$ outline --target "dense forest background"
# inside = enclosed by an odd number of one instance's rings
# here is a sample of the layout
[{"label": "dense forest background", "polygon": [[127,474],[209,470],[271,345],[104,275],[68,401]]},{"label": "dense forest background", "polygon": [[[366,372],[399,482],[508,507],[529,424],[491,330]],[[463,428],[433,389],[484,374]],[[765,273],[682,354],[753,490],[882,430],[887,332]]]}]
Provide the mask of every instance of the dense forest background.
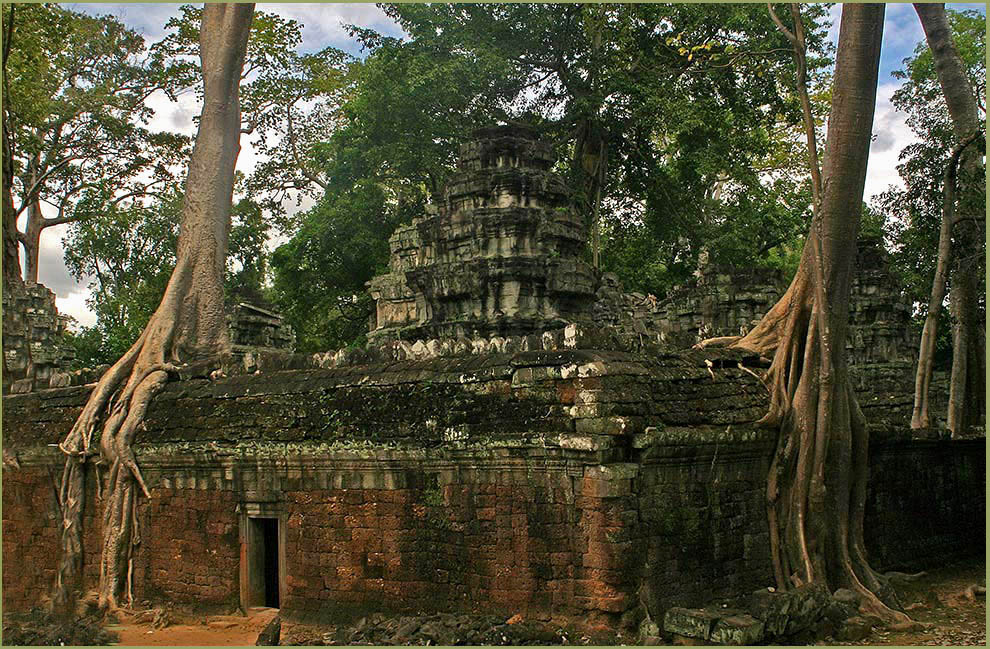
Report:
[{"label": "dense forest background", "polygon": [[[771,267],[794,273],[811,217],[810,179],[791,46],[762,5],[607,5],[381,5],[403,36],[362,25],[347,26],[355,54],[331,47],[316,51],[303,49],[302,23],[259,10],[254,19],[242,81],[243,134],[252,141],[257,163],[237,178],[226,283],[227,297],[266,302],[282,312],[297,334],[299,351],[327,350],[362,343],[372,305],[364,283],[386,267],[389,234],[421,211],[451,173],[457,149],[479,125],[514,121],[538,127],[559,149],[558,170],[575,190],[575,206],[590,222],[600,213],[600,268],[618,274],[626,288],[661,297],[696,270],[700,254],[716,264]],[[163,93],[174,100],[202,94],[197,40],[201,9],[184,5],[165,26],[166,37],[150,43],[115,17],[97,17],[58,5],[8,5],[3,8],[5,134],[11,144],[11,187],[26,279],[38,278],[40,238],[49,227],[70,224],[63,241],[65,265],[78,281],[89,283],[94,324],[77,328],[72,337],[82,367],[112,362],[137,339],[160,300],[173,265],[190,137],[152,128],[152,95]],[[892,99],[918,140],[900,152],[901,187],[892,187],[863,206],[863,234],[881,237],[919,323],[923,320],[934,271],[942,206],[942,175],[955,140],[928,45],[922,40],[894,75],[902,83]],[[820,140],[824,140],[834,54],[830,5],[804,5],[810,92]],[[948,12],[957,48],[966,65],[985,122],[985,16],[976,10]],[[945,367],[951,355],[949,327],[942,327],[937,364]]]}]

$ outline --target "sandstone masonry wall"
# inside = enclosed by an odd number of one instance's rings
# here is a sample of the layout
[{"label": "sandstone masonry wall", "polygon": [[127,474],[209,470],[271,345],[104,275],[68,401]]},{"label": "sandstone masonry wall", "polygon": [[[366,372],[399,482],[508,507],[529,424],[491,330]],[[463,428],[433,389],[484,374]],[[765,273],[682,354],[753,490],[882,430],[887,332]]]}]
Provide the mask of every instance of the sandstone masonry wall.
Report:
[{"label": "sandstone masonry wall", "polygon": [[[155,602],[170,601],[202,610],[231,610],[239,604],[239,508],[259,499],[274,505],[286,525],[286,589],[282,603],[285,614],[326,618],[375,610],[493,610],[543,619],[552,615],[614,624],[644,601],[655,619],[671,606],[694,606],[771,584],[763,494],[770,445],[765,436],[712,434],[704,444],[674,434],[653,447],[642,461],[589,465],[508,449],[482,454],[425,454],[392,450],[336,451],[272,446],[219,453],[205,444],[183,456],[172,447],[147,448],[138,455],[153,496],[138,505],[142,544],[135,562],[135,598]],[[982,441],[894,442],[875,446],[867,523],[868,547],[880,568],[922,568],[983,547],[984,502],[978,493],[986,467]],[[15,611],[37,603],[50,590],[58,548],[52,481],[59,467],[57,454],[24,458],[20,469],[4,471],[4,605]],[[99,503],[91,491],[87,503],[86,580],[95,585],[99,543]],[[918,478],[931,480],[923,491],[906,485]]]},{"label": "sandstone masonry wall", "polygon": [[[648,355],[567,349],[398,361],[240,375],[211,381],[190,375],[167,386],[152,406],[135,452],[153,497],[138,504],[142,543],[135,566],[135,597],[226,610],[239,604],[241,549],[247,508],[264,505],[284,522],[286,563],[283,609],[287,615],[314,616],[415,606],[424,598],[436,608],[479,608],[544,617],[554,615],[614,624],[635,623],[642,602],[656,620],[668,606],[701,604],[708,598],[768,585],[770,576],[762,493],[774,435],[751,425],[766,409],[766,391],[746,369],[759,361],[731,351]],[[983,441],[915,440],[905,433],[907,413],[896,395],[871,382],[859,394],[875,430],[869,547],[884,563],[970,550],[983,544],[985,459]],[[62,458],[54,448],[85,402],[89,387],[80,386],[4,398],[4,604],[15,610],[36,603],[50,589],[58,546],[54,484],[61,475]],[[91,493],[87,503],[87,576],[96,579],[100,504]]]},{"label": "sandstone masonry wall", "polygon": [[[651,344],[677,349],[685,349],[706,338],[743,335],[752,329],[786,291],[789,281],[780,271],[766,268],[740,268],[703,265],[690,282],[673,289],[664,301],[638,293],[624,293],[617,277],[609,273],[604,275],[598,289],[594,307],[595,323],[609,327],[626,348],[636,349]],[[911,320],[911,306],[901,297],[901,288],[889,270],[887,257],[879,240],[867,238],[859,240],[850,297],[850,321],[846,345],[849,363],[854,366],[880,365],[897,367],[898,374],[908,376],[918,350],[918,332]]]}]

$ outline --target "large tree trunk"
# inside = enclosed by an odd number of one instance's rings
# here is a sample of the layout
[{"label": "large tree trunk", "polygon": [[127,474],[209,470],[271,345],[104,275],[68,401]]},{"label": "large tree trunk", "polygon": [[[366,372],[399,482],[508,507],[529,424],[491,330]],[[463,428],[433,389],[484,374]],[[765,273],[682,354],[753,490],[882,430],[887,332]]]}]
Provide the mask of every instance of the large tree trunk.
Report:
[{"label": "large tree trunk", "polygon": [[579,120],[572,161],[572,168],[577,175],[576,181],[581,189],[578,193],[580,208],[586,217],[591,235],[592,259],[593,267],[598,268],[600,261],[600,207],[602,191],[606,174],[608,147],[607,135],[596,117],[586,117]]},{"label": "large tree trunk", "polygon": [[912,429],[927,429],[931,426],[930,411],[930,386],[932,374],[938,321],[945,295],[951,258],[952,228],[955,212],[956,181],[958,173],[959,159],[966,147],[976,138],[976,131],[958,144],[953,150],[943,176],[943,197],[942,218],[935,270],[928,308],[921,336],[915,382],[914,402],[911,423]]},{"label": "large tree trunk", "polygon": [[[912,428],[929,427],[928,397],[935,333],[935,322],[944,297],[944,281],[941,277],[949,266],[951,255],[957,259],[952,275],[953,353],[947,426],[954,434],[963,434],[971,427],[983,424],[985,413],[985,375],[981,369],[984,365],[985,333],[977,317],[979,277],[982,266],[982,243],[985,238],[985,211],[984,176],[978,146],[962,149],[959,160],[959,208],[944,207],[935,279],[919,355]],[[978,106],[963,63],[955,47],[943,4],[918,4],[914,5],[923,26],[952,122],[954,135],[960,144],[973,137],[979,128]],[[951,189],[946,178],[945,193],[952,199]],[[968,218],[958,219],[951,217],[954,211]],[[956,240],[956,249],[952,250],[952,238]]]},{"label": "large tree trunk", "polygon": [[977,310],[979,287],[978,263],[962,261],[956,270],[951,298],[951,309],[954,321],[953,334],[953,360],[950,378],[950,391],[947,416],[947,427],[954,436],[961,436],[974,428],[983,426],[985,414],[985,332]]},{"label": "large tree trunk", "polygon": [[848,376],[845,349],[849,297],[874,112],[884,9],[883,4],[845,4],[842,11],[832,99],[823,169],[821,206],[814,218],[795,278],[782,298],[750,333],[730,345],[774,357],[766,378],[772,404],[762,423],[780,428],[767,485],[768,512],[773,567],[779,588],[807,585],[832,590],[845,586],[861,596],[861,609],[893,623],[910,622],[906,616],[887,605],[896,605],[881,577],[869,566],[863,541],[863,519],[866,497],[868,433]]},{"label": "large tree trunk", "polygon": [[[200,42],[204,87],[204,104],[187,179],[175,267],[159,307],[135,344],[100,380],[71,431],[59,447],[67,454],[61,492],[63,518],[62,553],[54,602],[59,612],[71,612],[77,593],[82,560],[82,517],[86,460],[99,453],[99,463],[108,469],[104,488],[103,544],[100,569],[99,600],[101,607],[114,608],[130,597],[130,576],[134,547],[140,542],[135,505],[139,490],[148,495],[131,447],[152,398],[168,381],[168,373],[180,364],[218,359],[229,350],[229,336],[225,320],[222,285],[228,238],[235,162],[239,151],[240,121],[238,90],[254,4],[206,4],[203,13]],[[97,451],[91,437],[102,421],[102,431]]]},{"label": "large tree trunk", "polygon": [[40,239],[41,233],[44,228],[44,217],[41,211],[40,201],[36,199],[29,204],[27,210],[27,219],[25,231],[21,238],[21,242],[24,247],[25,255],[24,280],[30,283],[37,283],[38,279],[40,248]]},{"label": "large tree trunk", "polygon": [[[2,188],[0,188],[0,210],[2,210],[2,266],[3,270],[2,283],[2,290],[4,295],[11,295],[21,290],[23,286],[19,256],[19,245],[15,211],[13,203],[10,179],[12,175],[12,159],[6,124],[6,114],[3,115],[0,137],[2,141]],[[3,386],[7,388],[12,380],[8,372],[6,354],[0,354],[2,358]]]},{"label": "large tree trunk", "polygon": [[3,269],[3,291],[15,290],[23,284],[20,265],[18,232],[17,228],[11,181],[13,170],[12,153],[10,148],[9,133],[6,127],[6,116],[4,116],[2,138],[2,192],[0,209],[2,209]]},{"label": "large tree trunk", "polygon": [[[8,107],[5,105],[0,126],[0,139],[2,139],[2,187],[0,187],[0,209],[2,209],[2,239],[3,291],[15,290],[22,285],[22,278],[19,257],[19,246],[12,187],[13,169],[13,146],[8,118]],[[15,9],[11,4],[0,62],[4,94],[8,96],[6,66],[12,41]]]}]

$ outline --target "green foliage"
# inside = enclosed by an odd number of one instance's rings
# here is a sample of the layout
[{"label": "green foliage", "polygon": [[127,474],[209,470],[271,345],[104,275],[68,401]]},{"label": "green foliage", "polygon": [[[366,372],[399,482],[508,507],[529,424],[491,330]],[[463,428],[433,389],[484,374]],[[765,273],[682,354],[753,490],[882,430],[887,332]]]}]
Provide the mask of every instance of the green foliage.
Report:
[{"label": "green foliage", "polygon": [[[97,323],[74,334],[72,340],[79,365],[91,367],[103,363],[112,363],[124,353],[138,337],[159,304],[175,264],[178,230],[183,198],[179,192],[174,191],[150,203],[109,206],[97,197],[93,198],[92,213],[72,225],[64,240],[66,267],[78,281],[90,281],[91,297],[86,301],[97,317]],[[235,293],[242,299],[258,299],[265,270],[263,249],[268,228],[257,205],[243,198],[233,210],[225,289],[228,295]]]},{"label": "green foliage", "polygon": [[[906,288],[908,298],[918,305],[923,315],[929,298],[936,261],[943,200],[942,182],[949,155],[955,143],[952,126],[927,43],[923,41],[917,45],[914,55],[904,60],[904,69],[892,73],[904,82],[891,98],[894,106],[908,115],[907,124],[920,140],[902,149],[898,171],[905,188],[892,187],[877,197],[870,208],[885,215],[884,233],[893,250],[891,257],[893,266]],[[985,122],[985,107],[982,99],[985,92],[985,17],[977,11],[946,11],[957,49],[968,71],[980,111],[980,121]],[[972,145],[985,150],[985,135]],[[975,209],[982,215],[986,206]],[[972,179],[960,178],[962,184]]]},{"label": "green foliage", "polygon": [[365,60],[351,65],[343,83],[349,90],[336,115],[335,129],[309,149],[309,166],[324,179],[325,191],[322,199],[311,209],[294,217],[291,239],[273,254],[274,292],[279,307],[296,332],[299,351],[334,349],[363,341],[372,307],[365,284],[376,274],[385,270],[388,260],[388,238],[399,223],[407,223],[422,209],[429,193],[439,191],[453,167],[457,147],[476,128],[504,116],[494,86],[510,83],[501,61],[485,62],[435,43],[399,42],[353,26],[351,32],[372,50]]},{"label": "green foliage", "polygon": [[231,213],[232,225],[229,238],[227,268],[225,279],[225,289],[228,296],[236,296],[256,303],[264,301],[263,291],[268,268],[266,245],[272,223],[266,219],[259,204],[247,198],[243,198],[233,205]]},{"label": "green foliage", "polygon": [[158,305],[175,262],[178,217],[181,207],[181,196],[175,193],[149,207],[139,205],[106,209],[102,200],[94,198],[90,217],[72,225],[64,241],[66,266],[77,280],[91,279],[92,294],[87,303],[97,316],[96,328],[100,335],[85,331],[80,335],[91,350],[95,346],[99,352],[87,352],[93,361],[111,363],[122,355],[137,338]]},{"label": "green foliage", "polygon": [[290,241],[276,249],[272,256],[274,275],[273,293],[277,304],[297,335],[297,350],[305,352],[340,348],[362,338],[367,331],[372,307],[365,285],[374,275],[385,270],[388,259],[388,238],[400,222],[409,220],[411,213],[423,207],[422,193],[397,194],[369,180],[359,180],[350,190],[335,194],[328,193],[315,207],[299,217],[299,229]]}]

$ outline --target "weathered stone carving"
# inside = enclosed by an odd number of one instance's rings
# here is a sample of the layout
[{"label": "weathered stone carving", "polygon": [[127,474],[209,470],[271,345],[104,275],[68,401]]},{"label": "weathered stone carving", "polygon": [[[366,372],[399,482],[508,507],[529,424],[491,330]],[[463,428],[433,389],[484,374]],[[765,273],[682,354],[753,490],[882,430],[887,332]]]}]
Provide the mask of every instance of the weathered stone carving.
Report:
[{"label": "weathered stone carving", "polygon": [[860,239],[857,252],[856,269],[852,283],[850,299],[850,322],[847,346],[851,364],[886,363],[899,362],[914,365],[919,345],[919,332],[911,324],[911,303],[902,297],[902,288],[889,270],[887,256],[879,239],[873,238]]},{"label": "weathered stone carving", "polygon": [[234,351],[242,353],[260,348],[290,350],[294,349],[295,339],[292,327],[282,321],[282,316],[274,311],[252,303],[239,302],[227,307],[227,319]]},{"label": "weathered stone carving", "polygon": [[378,341],[527,335],[564,327],[568,323],[589,321],[596,279],[593,269],[582,258],[587,238],[586,224],[570,206],[569,192],[560,177],[550,171],[554,158],[550,144],[536,138],[535,132],[517,125],[477,130],[475,140],[461,147],[458,170],[435,204],[409,226],[400,227],[391,238],[390,272],[368,283],[377,305],[370,337]]},{"label": "weathered stone carving", "polygon": [[[789,280],[775,269],[757,268],[744,269],[704,264],[690,282],[674,289],[663,301],[638,293],[624,293],[617,277],[606,272],[599,287],[594,308],[594,320],[597,325],[610,328],[626,348],[638,348],[647,342],[668,348],[684,349],[708,337],[742,335],[749,331],[783,294]],[[850,365],[898,364],[913,363],[917,348],[917,333],[911,326],[910,305],[903,299],[900,288],[889,270],[886,255],[879,240],[866,237],[860,241],[850,299],[850,318],[847,346]]]},{"label": "weathered stone carving", "polygon": [[59,315],[55,303],[55,294],[42,284],[28,283],[21,288],[4,292],[2,301],[3,311],[3,391],[29,391],[35,383],[46,386],[52,374],[72,363],[74,355],[72,348],[63,342],[67,318]]},{"label": "weathered stone carving", "polygon": [[[707,337],[745,334],[786,290],[787,279],[774,269],[740,269],[703,264],[692,281],[673,290],[662,302],[652,295],[624,292],[617,275],[597,272],[582,259],[587,245],[587,225],[571,207],[568,188],[550,169],[554,160],[549,143],[538,140],[534,131],[515,125],[477,130],[474,140],[462,146],[457,171],[435,203],[409,225],[398,228],[390,240],[390,271],[368,282],[376,307],[370,326],[372,347],[401,359],[486,353],[508,347],[519,350],[556,348],[561,341],[542,341],[541,336],[561,338],[565,326],[574,325],[600,349],[686,348]],[[850,363],[865,365],[911,362],[916,345],[910,325],[910,313],[890,272],[879,240],[862,240],[852,292],[849,337]]]},{"label": "weathered stone carving", "polygon": [[[55,294],[41,284],[26,284],[23,290],[7,291],[3,297],[3,393],[20,393],[40,389],[81,385],[97,381],[109,366],[68,370],[75,359],[74,349],[64,341],[69,317],[59,314],[55,304]],[[233,354],[250,367],[256,367],[258,354],[264,352],[291,352],[296,341],[291,327],[283,321],[281,315],[267,308],[245,301],[240,301],[227,306],[227,318],[230,329]]]}]

